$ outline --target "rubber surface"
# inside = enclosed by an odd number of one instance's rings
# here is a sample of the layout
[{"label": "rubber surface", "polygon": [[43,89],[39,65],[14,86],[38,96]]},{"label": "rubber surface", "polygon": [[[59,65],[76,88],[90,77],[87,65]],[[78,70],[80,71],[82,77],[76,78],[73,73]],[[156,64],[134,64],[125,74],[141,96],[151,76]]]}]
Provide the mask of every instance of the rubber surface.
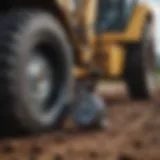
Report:
[{"label": "rubber surface", "polygon": [[[144,35],[141,41],[136,44],[132,44],[128,45],[128,49],[126,61],[125,77],[125,81],[126,81],[129,93],[131,98],[136,99],[149,99],[152,97],[152,93],[150,93],[150,91],[147,85],[145,76],[146,72],[146,67],[145,69],[146,62],[146,58],[150,58],[150,61],[152,61],[154,56],[153,49],[149,54],[149,51],[144,49],[144,46],[146,42],[146,36],[148,33],[148,23],[145,24]],[[150,40],[149,44],[151,47],[152,43],[151,40]]]},{"label": "rubber surface", "polygon": [[[18,131],[37,132],[42,131],[48,129],[57,125],[60,117],[62,119],[61,115],[70,97],[71,89],[72,91],[73,80],[72,73],[71,69],[73,64],[72,59],[72,51],[62,26],[59,23],[53,16],[48,13],[44,11],[36,10],[15,10],[2,17],[0,24],[0,107],[0,125],[5,134],[9,133],[10,134],[20,132]],[[52,46],[56,46],[56,51],[58,51],[54,57],[48,50],[47,53],[50,59],[54,62],[59,62],[57,69],[57,96],[52,105],[52,109],[48,111],[44,111],[38,112],[32,104],[30,104],[28,92],[27,90],[26,73],[25,73],[28,60],[36,44],[41,40],[48,42],[52,44]],[[52,97],[55,98],[53,93]]]}]

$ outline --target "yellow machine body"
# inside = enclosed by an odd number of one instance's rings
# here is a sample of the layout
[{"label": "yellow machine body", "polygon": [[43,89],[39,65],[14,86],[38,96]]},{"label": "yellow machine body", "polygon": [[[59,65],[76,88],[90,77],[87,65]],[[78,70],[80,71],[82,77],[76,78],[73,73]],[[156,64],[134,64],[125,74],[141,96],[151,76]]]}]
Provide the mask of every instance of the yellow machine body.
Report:
[{"label": "yellow machine body", "polygon": [[[122,75],[124,70],[125,59],[126,51],[125,45],[128,43],[134,43],[139,42],[143,34],[144,25],[149,14],[149,11],[147,6],[139,4],[136,5],[130,18],[124,30],[116,32],[106,32],[101,34],[97,34],[94,29],[95,24],[96,22],[96,18],[98,13],[97,6],[98,0],[82,0],[80,5],[75,7],[74,14],[70,8],[71,1],[60,1],[62,8],[70,14],[64,14],[69,16],[71,16],[67,18],[73,21],[68,24],[72,29],[73,34],[76,40],[76,44],[79,49],[79,61],[83,64],[89,64],[89,66],[94,66],[99,69],[104,73],[104,76],[108,78],[113,77],[118,77]],[[82,33],[79,34],[75,31],[73,26],[76,21],[79,26]],[[74,69],[74,71],[82,71],[74,74],[79,75],[83,76],[86,74],[88,69],[86,69],[83,73],[82,69]],[[78,35],[82,35],[83,33],[83,38]],[[74,21],[73,19],[74,16]]]}]

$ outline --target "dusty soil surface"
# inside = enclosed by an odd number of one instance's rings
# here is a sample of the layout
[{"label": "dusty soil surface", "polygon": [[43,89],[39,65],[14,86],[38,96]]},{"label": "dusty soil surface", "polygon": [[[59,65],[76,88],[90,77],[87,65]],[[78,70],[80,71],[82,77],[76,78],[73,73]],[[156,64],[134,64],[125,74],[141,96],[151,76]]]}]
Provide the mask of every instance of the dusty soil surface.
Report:
[{"label": "dusty soil surface", "polygon": [[80,131],[75,128],[69,128],[62,131],[58,131],[51,133],[39,136],[22,138],[16,139],[5,139],[0,141],[0,160],[95,160],[93,159],[100,160],[160,160],[160,104],[159,106],[150,101],[134,102],[129,99],[122,84],[115,84],[108,87],[107,93],[108,105],[107,103],[109,117],[108,118],[109,123],[108,128],[102,131]]}]

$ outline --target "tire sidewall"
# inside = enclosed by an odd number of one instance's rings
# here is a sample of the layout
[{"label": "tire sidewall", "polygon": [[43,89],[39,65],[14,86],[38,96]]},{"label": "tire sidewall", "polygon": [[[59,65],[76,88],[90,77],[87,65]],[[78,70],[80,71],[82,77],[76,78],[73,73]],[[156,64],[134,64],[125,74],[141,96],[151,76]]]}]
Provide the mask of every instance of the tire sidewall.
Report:
[{"label": "tire sidewall", "polygon": [[[15,43],[13,47],[14,51],[17,55],[17,68],[16,72],[17,78],[16,84],[17,88],[17,92],[19,99],[17,99],[16,103],[15,113],[19,119],[22,123],[22,125],[25,125],[33,130],[50,127],[50,126],[55,124],[61,114],[65,105],[70,97],[70,93],[73,85],[72,66],[73,64],[71,52],[72,54],[71,48],[68,43],[67,38],[61,27],[56,19],[49,14],[42,12],[37,12],[30,15],[28,19],[20,26],[19,32],[15,35],[14,40],[15,38]],[[47,112],[38,112],[34,106],[28,106],[31,104],[29,96],[27,78],[26,71],[28,63],[33,53],[33,50],[36,44],[40,42],[41,40],[50,42],[57,47],[62,58],[66,66],[66,76],[67,74],[66,82],[61,86],[62,90],[56,103],[53,109]]]},{"label": "tire sidewall", "polygon": [[[152,32],[152,22],[148,22],[145,26],[145,30],[144,33],[145,33],[143,38],[142,53],[142,63],[144,71],[144,82],[146,86],[147,91],[149,95],[149,97],[153,98],[155,96],[156,92],[157,85],[156,80],[155,74],[156,56],[154,46],[154,38]],[[150,63],[150,65],[148,68],[148,63]],[[151,80],[152,82],[149,81]]]}]

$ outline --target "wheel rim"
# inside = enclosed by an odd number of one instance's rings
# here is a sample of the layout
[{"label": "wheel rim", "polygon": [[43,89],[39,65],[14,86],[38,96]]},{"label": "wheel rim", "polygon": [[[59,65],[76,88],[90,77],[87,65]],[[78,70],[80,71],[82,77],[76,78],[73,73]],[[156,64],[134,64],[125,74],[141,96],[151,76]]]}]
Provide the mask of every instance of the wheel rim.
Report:
[{"label": "wheel rim", "polygon": [[27,77],[28,83],[31,102],[35,106],[40,110],[44,109],[45,104],[52,91],[54,87],[54,75],[53,70],[49,64],[46,58],[40,53],[37,53],[33,55],[30,60],[27,67]]}]

